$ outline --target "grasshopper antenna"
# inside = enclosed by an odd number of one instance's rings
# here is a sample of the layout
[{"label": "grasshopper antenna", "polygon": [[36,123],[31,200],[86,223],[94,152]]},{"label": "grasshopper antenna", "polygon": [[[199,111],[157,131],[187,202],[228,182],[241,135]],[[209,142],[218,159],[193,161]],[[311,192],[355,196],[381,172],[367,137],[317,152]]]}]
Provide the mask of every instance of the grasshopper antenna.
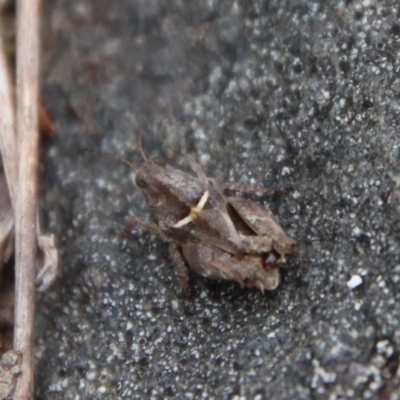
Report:
[{"label": "grasshopper antenna", "polygon": [[143,159],[145,160],[143,161],[147,161],[148,159],[147,155],[145,153],[143,147],[142,136],[143,135],[139,134],[139,139],[138,137],[139,143],[139,149]]},{"label": "grasshopper antenna", "polygon": [[113,158],[122,162],[129,166],[136,173],[138,173],[139,169],[132,163],[123,157],[113,153],[103,151],[96,149],[87,148],[83,148],[79,150],[79,153],[94,153],[103,155],[109,157]]}]

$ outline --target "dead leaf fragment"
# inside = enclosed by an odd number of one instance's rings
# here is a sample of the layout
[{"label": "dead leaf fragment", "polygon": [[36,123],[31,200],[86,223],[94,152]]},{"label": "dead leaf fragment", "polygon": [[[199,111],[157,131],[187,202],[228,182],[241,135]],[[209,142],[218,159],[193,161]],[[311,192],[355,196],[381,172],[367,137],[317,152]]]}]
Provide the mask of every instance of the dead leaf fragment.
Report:
[{"label": "dead leaf fragment", "polygon": [[20,365],[21,359],[21,355],[14,351],[9,351],[4,353],[0,361],[0,399],[7,399],[12,398],[14,392],[16,379],[17,375],[21,372]]},{"label": "dead leaf fragment", "polygon": [[8,192],[7,183],[3,171],[0,171],[0,272],[2,267],[3,263],[7,262],[11,256],[13,252],[13,238],[14,218],[13,211],[11,203]]},{"label": "dead leaf fragment", "polygon": [[45,291],[51,284],[55,279],[57,274],[58,266],[58,252],[55,244],[55,240],[54,235],[39,235],[37,239],[38,241],[39,252],[42,253],[38,257],[39,268],[39,272],[36,279],[37,291]]}]

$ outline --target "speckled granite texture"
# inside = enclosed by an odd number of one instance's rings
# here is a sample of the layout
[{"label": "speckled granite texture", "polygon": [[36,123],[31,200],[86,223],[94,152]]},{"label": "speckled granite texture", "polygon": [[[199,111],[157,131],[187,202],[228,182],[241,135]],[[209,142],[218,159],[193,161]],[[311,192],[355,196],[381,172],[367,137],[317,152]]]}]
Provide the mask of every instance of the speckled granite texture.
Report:
[{"label": "speckled granite texture", "polygon": [[[255,1],[60,0],[43,3],[43,102],[55,118],[57,134],[43,151],[41,207],[46,229],[56,234],[61,253],[61,275],[51,290],[39,297],[37,323],[37,399],[331,399],[400,399],[399,341],[400,337],[400,7],[397,1]],[[79,157],[78,150],[84,146],[114,152],[139,164],[138,137],[142,135],[146,153],[161,156],[176,166],[184,152],[194,153],[208,174],[222,180],[242,181],[281,190],[258,200],[274,211],[289,234],[299,242],[299,253],[282,269],[283,279],[277,291],[269,293],[241,289],[236,285],[192,277],[193,296],[183,297],[163,241],[145,231],[136,230],[129,237],[124,234],[125,218],[131,214],[146,216],[146,206],[133,182],[134,175],[123,163],[91,155]],[[360,275],[363,284],[351,289],[346,284],[353,275]]]}]

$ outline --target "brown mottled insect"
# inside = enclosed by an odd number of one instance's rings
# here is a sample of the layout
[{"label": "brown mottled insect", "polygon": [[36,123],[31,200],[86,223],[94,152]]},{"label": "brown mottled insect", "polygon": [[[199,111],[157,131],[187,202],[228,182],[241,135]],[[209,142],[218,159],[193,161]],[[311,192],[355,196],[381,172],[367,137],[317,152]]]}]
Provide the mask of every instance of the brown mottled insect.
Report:
[{"label": "brown mottled insect", "polygon": [[243,287],[256,287],[263,291],[275,289],[279,284],[279,265],[286,261],[285,256],[295,250],[296,242],[286,235],[271,211],[253,201],[240,197],[231,197],[224,194],[228,191],[249,192],[267,192],[267,190],[239,184],[221,185],[205,175],[200,166],[191,156],[186,156],[186,161],[193,171],[193,175],[167,165],[161,158],[146,159],[139,169],[124,159],[120,159],[136,170],[136,185],[140,188],[157,223],[141,221],[131,216],[130,223],[138,222],[155,232],[169,243],[170,256],[175,265],[175,271],[186,289],[189,285],[187,266],[201,276],[213,279],[235,281]]}]

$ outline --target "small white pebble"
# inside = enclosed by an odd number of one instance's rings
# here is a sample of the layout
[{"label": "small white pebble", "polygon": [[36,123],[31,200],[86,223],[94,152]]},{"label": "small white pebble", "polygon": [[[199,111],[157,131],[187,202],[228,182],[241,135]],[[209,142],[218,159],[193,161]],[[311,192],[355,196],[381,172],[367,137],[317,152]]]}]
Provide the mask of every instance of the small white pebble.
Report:
[{"label": "small white pebble", "polygon": [[90,381],[93,381],[96,377],[96,372],[94,371],[90,371],[86,373],[86,379]]},{"label": "small white pebble", "polygon": [[97,389],[98,393],[102,394],[106,393],[106,388],[103,386],[101,386]]},{"label": "small white pebble", "polygon": [[347,286],[351,289],[353,289],[357,287],[363,283],[363,281],[360,275],[352,275],[352,277],[346,282]]},{"label": "small white pebble", "polygon": [[176,300],[172,300],[171,303],[172,308],[175,310],[177,310],[179,308],[179,304]]}]

